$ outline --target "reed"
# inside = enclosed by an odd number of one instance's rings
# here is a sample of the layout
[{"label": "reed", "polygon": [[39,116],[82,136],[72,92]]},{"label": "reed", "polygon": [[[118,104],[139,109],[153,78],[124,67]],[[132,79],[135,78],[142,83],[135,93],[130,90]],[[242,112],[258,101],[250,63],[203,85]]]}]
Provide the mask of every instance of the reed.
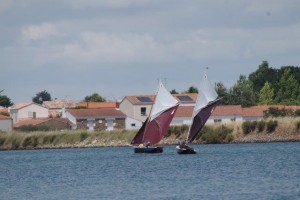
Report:
[{"label": "reed", "polygon": [[[139,130],[125,130],[99,131],[91,132],[84,130],[71,130],[69,131],[45,131],[23,132],[16,132],[16,131],[7,133],[3,132],[0,133],[0,149],[4,150],[11,149],[29,149],[52,148],[92,147],[115,146],[124,146],[128,145],[137,132]],[[278,141],[287,141],[286,138],[290,141],[300,141],[300,117],[283,117],[279,118],[268,118],[260,122],[255,122],[255,129],[247,134],[243,134],[242,122],[233,122],[221,125],[219,124],[209,124],[205,125],[194,142],[199,144],[204,143],[225,143],[252,142],[259,141],[263,142],[274,141],[274,139],[270,139],[270,137],[274,137]],[[189,126],[185,125],[181,126],[170,126],[166,135],[161,142],[160,145],[172,144],[176,144],[181,140],[185,139]]]}]

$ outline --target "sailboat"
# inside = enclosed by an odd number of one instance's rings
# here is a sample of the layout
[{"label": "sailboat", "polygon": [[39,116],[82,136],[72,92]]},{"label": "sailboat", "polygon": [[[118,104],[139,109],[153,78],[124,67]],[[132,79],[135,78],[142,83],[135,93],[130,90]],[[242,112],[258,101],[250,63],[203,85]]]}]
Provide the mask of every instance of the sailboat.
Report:
[{"label": "sailboat", "polygon": [[151,110],[150,114],[131,142],[131,145],[134,146],[134,153],[163,153],[163,147],[153,146],[160,142],[167,130],[177,110],[179,103],[167,90],[160,81],[159,84],[155,100]]},{"label": "sailboat", "polygon": [[185,141],[181,141],[179,145],[177,147],[176,145],[177,153],[180,154],[194,154],[197,152],[192,148],[187,145],[191,144],[195,139],[205,124],[215,108],[222,98],[217,98],[218,96],[216,92],[210,83],[208,79],[206,74],[205,74],[202,80],[199,90],[196,103],[193,112],[192,118],[192,122],[188,132],[187,137]]}]

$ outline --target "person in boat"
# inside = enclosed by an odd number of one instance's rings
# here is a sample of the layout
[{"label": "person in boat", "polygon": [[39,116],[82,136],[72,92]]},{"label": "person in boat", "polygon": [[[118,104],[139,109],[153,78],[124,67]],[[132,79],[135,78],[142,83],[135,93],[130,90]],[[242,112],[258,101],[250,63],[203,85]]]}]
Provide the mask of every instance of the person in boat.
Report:
[{"label": "person in boat", "polygon": [[185,149],[189,150],[192,148],[190,147],[186,144],[186,140],[183,140],[185,141],[182,141],[179,143],[179,147]]},{"label": "person in boat", "polygon": [[148,141],[147,143],[146,141],[144,145],[147,149],[150,145],[150,142]]},{"label": "person in boat", "polygon": [[179,143],[179,147],[182,148],[187,148],[186,141],[180,141]]}]

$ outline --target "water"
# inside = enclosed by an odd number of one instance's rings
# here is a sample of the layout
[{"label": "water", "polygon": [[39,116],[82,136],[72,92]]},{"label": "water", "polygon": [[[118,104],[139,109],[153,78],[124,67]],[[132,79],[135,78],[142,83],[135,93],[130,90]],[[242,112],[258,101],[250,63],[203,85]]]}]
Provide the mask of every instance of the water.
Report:
[{"label": "water", "polygon": [[92,199],[208,199],[244,199],[300,199],[300,143],[270,143],[268,144],[198,145],[193,147],[200,153],[193,155],[176,155],[174,146],[165,147],[163,154],[134,154],[131,147],[110,148],[71,149],[49,150],[5,151],[0,152],[0,200],[13,199]]}]

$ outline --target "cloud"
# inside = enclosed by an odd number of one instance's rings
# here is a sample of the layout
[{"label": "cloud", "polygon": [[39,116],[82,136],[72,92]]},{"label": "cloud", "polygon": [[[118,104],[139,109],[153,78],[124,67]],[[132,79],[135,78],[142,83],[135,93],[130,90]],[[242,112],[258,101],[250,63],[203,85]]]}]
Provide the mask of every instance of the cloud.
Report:
[{"label": "cloud", "polygon": [[88,8],[100,7],[109,8],[123,8],[135,5],[137,5],[138,6],[147,4],[151,1],[149,0],[104,0],[98,1],[100,0],[87,0],[81,1],[83,0],[65,0],[65,3],[69,5],[71,5],[72,8],[78,10],[82,10]]},{"label": "cloud", "polygon": [[49,37],[58,35],[59,33],[55,25],[50,23],[44,23],[40,25],[32,25],[21,30],[22,37],[22,41],[26,43],[28,43],[32,41],[41,40]]},{"label": "cloud", "polygon": [[0,7],[0,13],[4,11],[8,8],[9,8],[9,7],[11,4],[12,0],[1,0]]}]

